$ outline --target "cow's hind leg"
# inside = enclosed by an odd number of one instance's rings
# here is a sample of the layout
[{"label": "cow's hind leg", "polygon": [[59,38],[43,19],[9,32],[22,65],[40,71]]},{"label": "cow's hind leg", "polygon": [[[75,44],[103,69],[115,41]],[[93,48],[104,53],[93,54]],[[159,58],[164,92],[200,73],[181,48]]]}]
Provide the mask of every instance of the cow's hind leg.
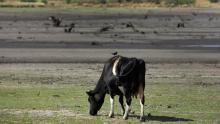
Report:
[{"label": "cow's hind leg", "polygon": [[119,102],[121,106],[122,110],[122,115],[124,115],[125,111],[123,99],[123,94],[121,95],[119,95]]},{"label": "cow's hind leg", "polygon": [[110,118],[114,117],[114,96],[110,96],[110,106],[111,104],[109,116]]},{"label": "cow's hind leg", "polygon": [[141,110],[140,115],[140,121],[144,121],[144,103],[145,101],[144,90],[141,86],[139,89],[140,106]]},{"label": "cow's hind leg", "polygon": [[129,112],[132,99],[131,100],[131,95],[125,95],[126,99],[126,107],[125,112],[123,118],[125,121],[128,117],[128,114]]}]

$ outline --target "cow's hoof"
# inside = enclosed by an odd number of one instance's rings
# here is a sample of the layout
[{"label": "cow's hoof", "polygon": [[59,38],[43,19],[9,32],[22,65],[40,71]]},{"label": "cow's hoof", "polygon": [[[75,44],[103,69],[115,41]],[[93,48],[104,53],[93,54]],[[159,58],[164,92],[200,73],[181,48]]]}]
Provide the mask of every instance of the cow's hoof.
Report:
[{"label": "cow's hoof", "polygon": [[109,114],[109,118],[113,118],[114,116],[114,114]]},{"label": "cow's hoof", "polygon": [[142,115],[140,118],[140,122],[145,122],[145,119]]},{"label": "cow's hoof", "polygon": [[130,113],[133,114],[135,114],[135,111],[131,111],[130,109]]},{"label": "cow's hoof", "polygon": [[126,120],[129,118],[127,116],[123,116],[123,119]]}]

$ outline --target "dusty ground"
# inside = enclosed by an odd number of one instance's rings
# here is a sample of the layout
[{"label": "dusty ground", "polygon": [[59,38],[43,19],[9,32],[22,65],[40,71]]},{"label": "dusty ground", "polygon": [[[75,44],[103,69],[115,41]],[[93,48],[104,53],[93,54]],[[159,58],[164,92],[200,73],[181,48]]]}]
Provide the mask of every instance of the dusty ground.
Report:
[{"label": "dusty ground", "polygon": [[[184,11],[182,12],[173,10],[173,11],[142,10],[140,13],[129,13],[101,14],[95,13],[91,14],[81,14],[66,12],[0,12],[0,63],[29,62],[86,62],[102,62],[111,56],[111,52],[119,51],[119,54],[127,56],[134,56],[142,58],[149,62],[170,62],[174,63],[179,62],[211,62],[217,63],[220,59],[220,44],[219,40],[220,36],[220,11],[216,10],[211,11],[195,10]],[[60,27],[54,27],[48,19],[48,17],[52,15],[63,18],[63,20]],[[73,32],[69,33],[64,33],[64,28],[74,22],[76,25]],[[113,28],[108,31],[99,33],[99,30],[105,26],[113,26]],[[129,23],[133,23],[135,30],[125,26]],[[177,28],[178,23],[184,23],[185,28]]]},{"label": "dusty ground", "polygon": [[[24,85],[32,85],[51,84],[57,85],[61,84],[61,85],[65,84],[69,85],[73,84],[74,85],[89,85],[93,87],[97,82],[100,76],[101,72],[103,68],[103,64],[0,64],[0,82],[1,86],[7,85],[11,86]],[[146,83],[147,85],[164,84],[162,83],[169,84],[179,84],[208,86],[217,85],[217,87],[220,83],[220,64],[147,64]]]}]

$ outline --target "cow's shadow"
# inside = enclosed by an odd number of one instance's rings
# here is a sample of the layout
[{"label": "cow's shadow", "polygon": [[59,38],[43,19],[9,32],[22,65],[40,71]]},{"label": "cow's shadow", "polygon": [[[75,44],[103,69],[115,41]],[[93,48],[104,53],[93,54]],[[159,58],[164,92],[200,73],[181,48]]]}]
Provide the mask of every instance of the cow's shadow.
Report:
[{"label": "cow's shadow", "polygon": [[[144,116],[143,120],[142,121],[144,122],[153,121],[168,122],[184,122],[193,121],[195,120],[183,118],[172,117],[168,116],[164,116],[150,115],[151,116],[147,115],[149,116]],[[131,118],[139,119],[141,117],[139,115],[131,114],[130,114],[128,118],[128,119]],[[117,116],[121,116],[123,115],[117,114],[115,115]],[[96,115],[99,116],[103,116],[103,115]],[[109,115],[105,115],[104,116],[108,116]]]},{"label": "cow's shadow", "polygon": [[[181,118],[166,116],[160,116],[153,115],[149,116],[144,116],[144,117],[143,121],[147,122],[148,121],[153,121],[168,122],[179,122],[183,121],[181,122],[194,121],[191,119]],[[135,118],[138,118],[138,120],[140,116],[135,115],[131,115],[128,117],[133,118],[131,117]]]}]

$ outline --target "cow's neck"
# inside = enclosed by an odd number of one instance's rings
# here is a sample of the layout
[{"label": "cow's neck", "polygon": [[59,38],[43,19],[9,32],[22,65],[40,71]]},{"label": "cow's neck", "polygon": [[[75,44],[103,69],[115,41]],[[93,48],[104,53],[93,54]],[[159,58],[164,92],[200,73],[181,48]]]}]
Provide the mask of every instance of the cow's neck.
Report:
[{"label": "cow's neck", "polygon": [[102,99],[104,99],[107,92],[106,91],[106,85],[102,79],[103,78],[100,78],[94,90],[95,93],[99,95],[100,99],[104,100]]}]

